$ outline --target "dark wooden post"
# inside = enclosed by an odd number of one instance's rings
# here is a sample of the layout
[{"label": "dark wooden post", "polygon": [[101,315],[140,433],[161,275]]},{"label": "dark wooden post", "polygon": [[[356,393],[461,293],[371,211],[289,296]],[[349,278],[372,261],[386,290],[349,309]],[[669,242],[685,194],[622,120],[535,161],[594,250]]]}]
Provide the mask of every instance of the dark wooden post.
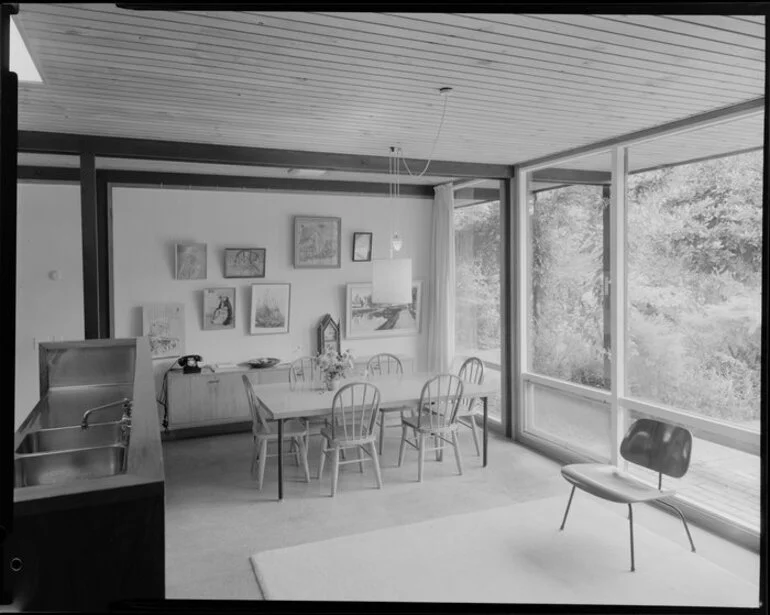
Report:
[{"label": "dark wooden post", "polygon": [[19,11],[16,4],[1,3],[0,8],[0,289],[3,299],[0,303],[0,317],[5,324],[2,328],[2,348],[10,353],[12,360],[6,364],[0,409],[0,492],[0,546],[2,550],[2,559],[0,563],[0,604],[10,604],[12,600],[9,579],[12,567],[11,556],[7,551],[8,537],[13,528],[14,441],[15,409],[16,259],[17,209],[17,120],[18,84],[17,74],[10,72],[10,18]]}]

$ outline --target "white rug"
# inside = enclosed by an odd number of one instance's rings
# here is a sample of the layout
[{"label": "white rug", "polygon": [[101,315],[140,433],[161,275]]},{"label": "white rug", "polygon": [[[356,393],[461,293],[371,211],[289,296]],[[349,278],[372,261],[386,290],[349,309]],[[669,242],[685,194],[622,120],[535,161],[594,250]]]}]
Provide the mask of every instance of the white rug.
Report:
[{"label": "white rug", "polygon": [[[629,530],[624,506],[610,509],[590,496],[577,492],[564,531],[558,531],[567,498],[551,498],[469,514],[459,515],[253,554],[251,561],[264,598],[270,600],[496,603],[597,604],[758,607],[758,587],[691,551],[683,528],[680,542],[672,542],[634,523],[636,572],[630,572]],[[700,530],[691,526],[696,547]]]}]

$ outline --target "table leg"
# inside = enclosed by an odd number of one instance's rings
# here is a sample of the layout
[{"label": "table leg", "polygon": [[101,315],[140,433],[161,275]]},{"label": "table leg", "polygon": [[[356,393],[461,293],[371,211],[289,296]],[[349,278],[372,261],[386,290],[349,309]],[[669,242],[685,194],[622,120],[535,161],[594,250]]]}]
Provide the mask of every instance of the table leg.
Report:
[{"label": "table leg", "polygon": [[483,399],[483,467],[487,467],[488,432],[488,398],[486,395]]},{"label": "table leg", "polygon": [[284,422],[280,418],[278,421],[278,498],[280,502],[283,498],[283,432]]}]

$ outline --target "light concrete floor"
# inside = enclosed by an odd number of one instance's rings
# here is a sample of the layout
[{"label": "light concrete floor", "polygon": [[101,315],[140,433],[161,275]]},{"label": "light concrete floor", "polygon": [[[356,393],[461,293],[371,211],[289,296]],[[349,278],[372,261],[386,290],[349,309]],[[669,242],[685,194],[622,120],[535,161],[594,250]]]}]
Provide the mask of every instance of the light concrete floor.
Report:
[{"label": "light concrete floor", "polygon": [[[563,494],[565,507],[570,487],[561,477],[558,464],[522,446],[490,433],[489,466],[484,469],[475,453],[469,431],[463,434],[464,474],[459,477],[451,451],[440,464],[428,453],[423,484],[416,482],[416,451],[408,449],[403,467],[396,467],[400,430],[388,428],[382,459],[383,490],[377,490],[370,462],[362,475],[356,463],[341,467],[337,496],[330,498],[330,469],[328,463],[321,481],[314,479],[318,466],[319,440],[312,437],[309,456],[312,481],[308,484],[292,458],[286,457],[284,501],[277,502],[277,458],[268,459],[264,489],[258,492],[250,476],[252,441],[249,433],[164,442],[163,446],[166,476],[166,598],[259,600],[260,595],[248,557],[256,552],[452,515],[483,510]],[[698,554],[758,585],[759,556],[695,526],[691,527]],[[635,506],[635,522],[689,548],[680,519],[646,505]],[[563,506],[542,522],[559,526],[564,511]],[[578,491],[573,502],[573,510],[580,506],[580,499],[593,497]],[[627,542],[626,534],[617,540]],[[646,547],[636,544],[637,551]]]}]

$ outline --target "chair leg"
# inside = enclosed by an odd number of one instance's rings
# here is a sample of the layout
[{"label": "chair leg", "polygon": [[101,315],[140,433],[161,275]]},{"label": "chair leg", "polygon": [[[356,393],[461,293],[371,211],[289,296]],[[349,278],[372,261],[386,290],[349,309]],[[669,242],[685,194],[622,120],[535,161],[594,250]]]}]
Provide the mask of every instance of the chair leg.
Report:
[{"label": "chair leg", "polygon": [[567,506],[564,515],[562,523],[560,527],[560,531],[564,529],[567,517],[575,491],[577,485],[573,485],[570,494]]},{"label": "chair leg", "polygon": [[332,477],[331,494],[333,498],[336,493],[338,481],[339,469],[340,448],[336,446],[333,449],[333,453],[332,460],[333,464],[332,471]]},{"label": "chair leg", "polygon": [[359,464],[358,462],[360,473],[364,473],[363,457],[364,453],[362,447],[358,445],[357,449],[358,453]]},{"label": "chair leg", "polygon": [[633,519],[632,506],[629,502],[628,506],[629,510],[629,517],[630,540],[631,554],[631,571],[635,571],[634,552],[634,546],[633,523]]},{"label": "chair leg", "polygon": [[257,466],[259,455],[259,444],[255,437],[253,445],[252,458],[251,470],[250,472],[252,480],[256,478],[257,471]]},{"label": "chair leg", "polygon": [[454,450],[459,474],[462,475],[463,473],[462,461],[461,456],[459,442],[459,438],[456,430],[452,432],[453,442],[453,446]]},{"label": "chair leg", "polygon": [[479,443],[479,440],[477,432],[477,428],[475,418],[475,417],[472,413],[469,417],[472,434],[477,456],[481,456],[481,451]]},{"label": "chair leg", "polygon": [[435,458],[437,462],[442,460],[441,456],[440,445],[440,441],[439,436],[435,435],[433,438],[433,443],[435,450]]},{"label": "chair leg", "polygon": [[267,448],[268,443],[266,439],[261,442],[259,457],[259,464],[257,485],[257,489],[261,491],[263,483],[265,468],[267,456]]},{"label": "chair leg", "polygon": [[381,472],[378,457],[377,451],[375,450],[375,446],[374,442],[370,442],[371,453],[371,457],[373,462],[377,486],[380,489],[382,489],[382,483]]},{"label": "chair leg", "polygon": [[682,521],[689,541],[691,545],[691,551],[694,552],[696,551],[686,520],[683,514],[679,509],[679,508],[668,502],[661,500],[659,500],[660,503],[674,510],[678,514]]},{"label": "chair leg", "polygon": [[426,437],[425,434],[420,433],[418,440],[418,482],[422,482],[424,465],[425,441]]},{"label": "chair leg", "polygon": [[310,477],[308,461],[307,456],[307,446],[306,448],[304,437],[298,437],[298,445],[300,450],[300,454],[306,479],[306,482],[310,483]]},{"label": "chair leg", "polygon": [[317,477],[320,481],[324,467],[326,458],[327,448],[326,449],[327,442],[326,438],[322,436],[320,447],[321,450]]},{"label": "chair leg", "polygon": [[293,438],[293,445],[295,460],[295,464],[299,467],[301,460],[301,452],[299,442],[300,438]]},{"label": "chair leg", "polygon": [[379,421],[380,425],[378,437],[379,437],[379,454],[381,455],[383,450],[384,442],[385,420],[385,414],[381,412],[380,413]]},{"label": "chair leg", "polygon": [[406,435],[407,429],[406,425],[402,425],[402,437],[400,445],[398,461],[398,467],[401,467],[404,457],[405,451]]}]

